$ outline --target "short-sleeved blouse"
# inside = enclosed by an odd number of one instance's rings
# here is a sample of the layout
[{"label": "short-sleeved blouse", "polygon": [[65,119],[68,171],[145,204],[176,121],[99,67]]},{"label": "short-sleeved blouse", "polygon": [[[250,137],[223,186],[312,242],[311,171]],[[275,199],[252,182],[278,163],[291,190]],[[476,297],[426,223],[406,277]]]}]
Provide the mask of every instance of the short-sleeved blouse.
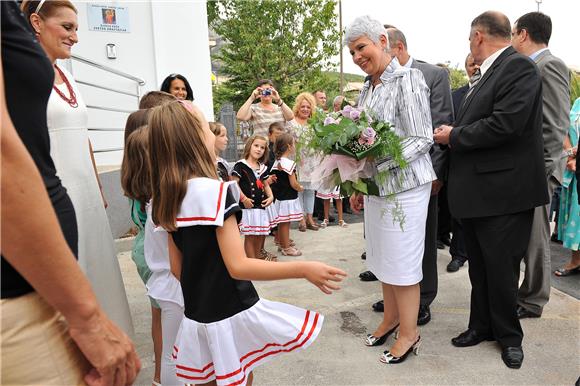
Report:
[{"label": "short-sleeved blouse", "polygon": [[286,123],[282,110],[282,108],[276,105],[272,104],[272,110],[264,108],[260,103],[255,103],[250,106],[251,116],[250,120],[252,127],[254,135],[259,135],[263,136],[267,138],[268,134],[269,127],[272,123],[277,122],[281,122],[285,127]]}]

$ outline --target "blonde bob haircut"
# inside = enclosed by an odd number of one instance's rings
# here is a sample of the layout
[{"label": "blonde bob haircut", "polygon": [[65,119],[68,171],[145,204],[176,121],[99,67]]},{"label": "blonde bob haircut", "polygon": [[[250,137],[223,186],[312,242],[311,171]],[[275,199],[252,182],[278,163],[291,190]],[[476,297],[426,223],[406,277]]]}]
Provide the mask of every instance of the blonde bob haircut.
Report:
[{"label": "blonde bob haircut", "polygon": [[297,115],[300,107],[304,101],[308,102],[311,108],[311,117],[313,113],[314,114],[316,106],[316,99],[311,93],[305,92],[299,94],[296,98],[295,103],[293,107],[293,112],[295,116]]}]

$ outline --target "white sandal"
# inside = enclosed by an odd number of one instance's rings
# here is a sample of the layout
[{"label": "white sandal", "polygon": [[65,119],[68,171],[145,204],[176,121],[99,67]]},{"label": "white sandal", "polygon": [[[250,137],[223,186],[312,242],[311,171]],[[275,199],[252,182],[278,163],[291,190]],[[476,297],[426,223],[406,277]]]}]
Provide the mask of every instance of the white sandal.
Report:
[{"label": "white sandal", "polygon": [[303,253],[299,250],[293,247],[287,247],[289,248],[282,249],[281,253],[286,256],[301,256],[302,254]]},{"label": "white sandal", "polygon": [[327,227],[329,223],[328,219],[324,219],[319,225],[320,228],[325,228]]},{"label": "white sandal", "polygon": [[338,226],[342,227],[343,228],[347,228],[349,224],[347,223],[343,220],[339,220],[338,222]]}]

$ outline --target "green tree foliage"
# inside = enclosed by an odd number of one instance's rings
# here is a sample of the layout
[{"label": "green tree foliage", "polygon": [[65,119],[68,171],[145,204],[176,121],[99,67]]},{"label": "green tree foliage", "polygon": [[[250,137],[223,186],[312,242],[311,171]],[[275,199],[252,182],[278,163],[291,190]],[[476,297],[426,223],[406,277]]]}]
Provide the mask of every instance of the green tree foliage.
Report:
[{"label": "green tree foliage", "polygon": [[219,0],[207,2],[209,26],[226,42],[217,57],[222,63],[220,71],[228,80],[214,89],[214,106],[218,107],[224,101],[232,101],[236,110],[246,100],[260,79],[273,79],[280,94],[289,106],[299,92],[328,87],[332,80],[322,73],[322,69],[332,69],[335,65],[331,59],[338,54],[340,36],[335,11],[335,2],[330,0],[277,1],[273,0]]},{"label": "green tree foliage", "polygon": [[572,71],[571,79],[570,84],[570,92],[571,106],[572,106],[577,98],[580,98],[580,74],[576,73]]},{"label": "green tree foliage", "polygon": [[449,68],[450,74],[450,80],[451,90],[455,90],[467,84],[468,80],[466,72],[463,70],[458,69],[454,68]]}]

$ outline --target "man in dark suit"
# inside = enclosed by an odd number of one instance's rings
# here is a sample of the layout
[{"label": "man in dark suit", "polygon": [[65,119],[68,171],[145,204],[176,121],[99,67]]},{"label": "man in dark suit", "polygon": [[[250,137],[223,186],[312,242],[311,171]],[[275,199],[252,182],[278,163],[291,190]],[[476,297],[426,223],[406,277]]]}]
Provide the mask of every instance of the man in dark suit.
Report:
[{"label": "man in dark suit", "polygon": [[[552,30],[551,17],[539,12],[531,12],[519,17],[512,30],[512,46],[520,53],[529,57],[536,63],[542,79],[543,101],[543,120],[542,127],[544,143],[544,153],[545,173],[548,185],[548,193],[551,198],[556,187],[561,185],[565,163],[561,155],[565,136],[569,125],[570,85],[570,72],[565,63],[550,52],[548,45]],[[549,301],[551,270],[550,241],[550,204],[536,208],[529,245],[524,260],[525,264],[524,279],[518,293],[518,318],[540,317],[544,306]]]},{"label": "man in dark suit", "polygon": [[[449,252],[451,256],[451,260],[448,264],[446,268],[448,272],[457,272],[464,264],[467,261],[468,257],[466,250],[462,225],[458,219],[452,218],[451,220],[452,236]],[[471,82],[457,89],[452,92],[453,106],[455,112],[459,111],[460,106],[469,89]],[[475,62],[471,53],[467,55],[465,62],[465,68],[468,78],[471,79],[476,71],[480,67]]]},{"label": "man in dark suit", "polygon": [[498,12],[488,11],[475,18],[471,25],[470,50],[476,62],[481,66],[472,79],[472,84],[458,112],[453,126],[443,125],[435,130],[434,141],[450,147],[450,163],[448,183],[449,204],[452,215],[462,220],[469,259],[469,274],[472,287],[469,329],[452,339],[452,344],[458,347],[473,346],[485,340],[495,340],[501,345],[503,362],[510,368],[520,368],[524,357],[522,346],[523,333],[517,314],[517,291],[520,263],[527,249],[535,207],[547,204],[548,196],[543,158],[542,121],[542,85],[538,70],[530,59],[518,53],[510,46],[511,26],[508,17]]},{"label": "man in dark suit", "polygon": [[[453,106],[455,114],[459,111],[459,108],[466,94],[470,87],[471,81],[470,81],[465,85],[452,91],[452,96]],[[470,52],[465,59],[465,68],[468,79],[472,78],[476,70],[479,69],[479,65],[475,63],[473,57]]]},{"label": "man in dark suit", "polygon": [[[421,293],[420,305],[417,322],[418,325],[426,325],[431,319],[430,306],[437,294],[438,285],[437,268],[437,208],[438,194],[446,179],[447,165],[447,151],[438,146],[433,146],[430,153],[434,170],[438,178],[432,185],[431,198],[429,204],[426,226],[425,247],[422,266],[423,272],[423,278],[420,283]],[[402,66],[419,69],[422,73],[426,83],[430,90],[430,106],[433,128],[443,124],[450,124],[453,120],[453,109],[449,76],[446,69],[415,59],[408,53],[406,37],[403,32],[392,26],[384,25],[387,30],[391,55],[395,56]],[[375,311],[383,311],[384,307],[382,300],[372,305]]]}]

